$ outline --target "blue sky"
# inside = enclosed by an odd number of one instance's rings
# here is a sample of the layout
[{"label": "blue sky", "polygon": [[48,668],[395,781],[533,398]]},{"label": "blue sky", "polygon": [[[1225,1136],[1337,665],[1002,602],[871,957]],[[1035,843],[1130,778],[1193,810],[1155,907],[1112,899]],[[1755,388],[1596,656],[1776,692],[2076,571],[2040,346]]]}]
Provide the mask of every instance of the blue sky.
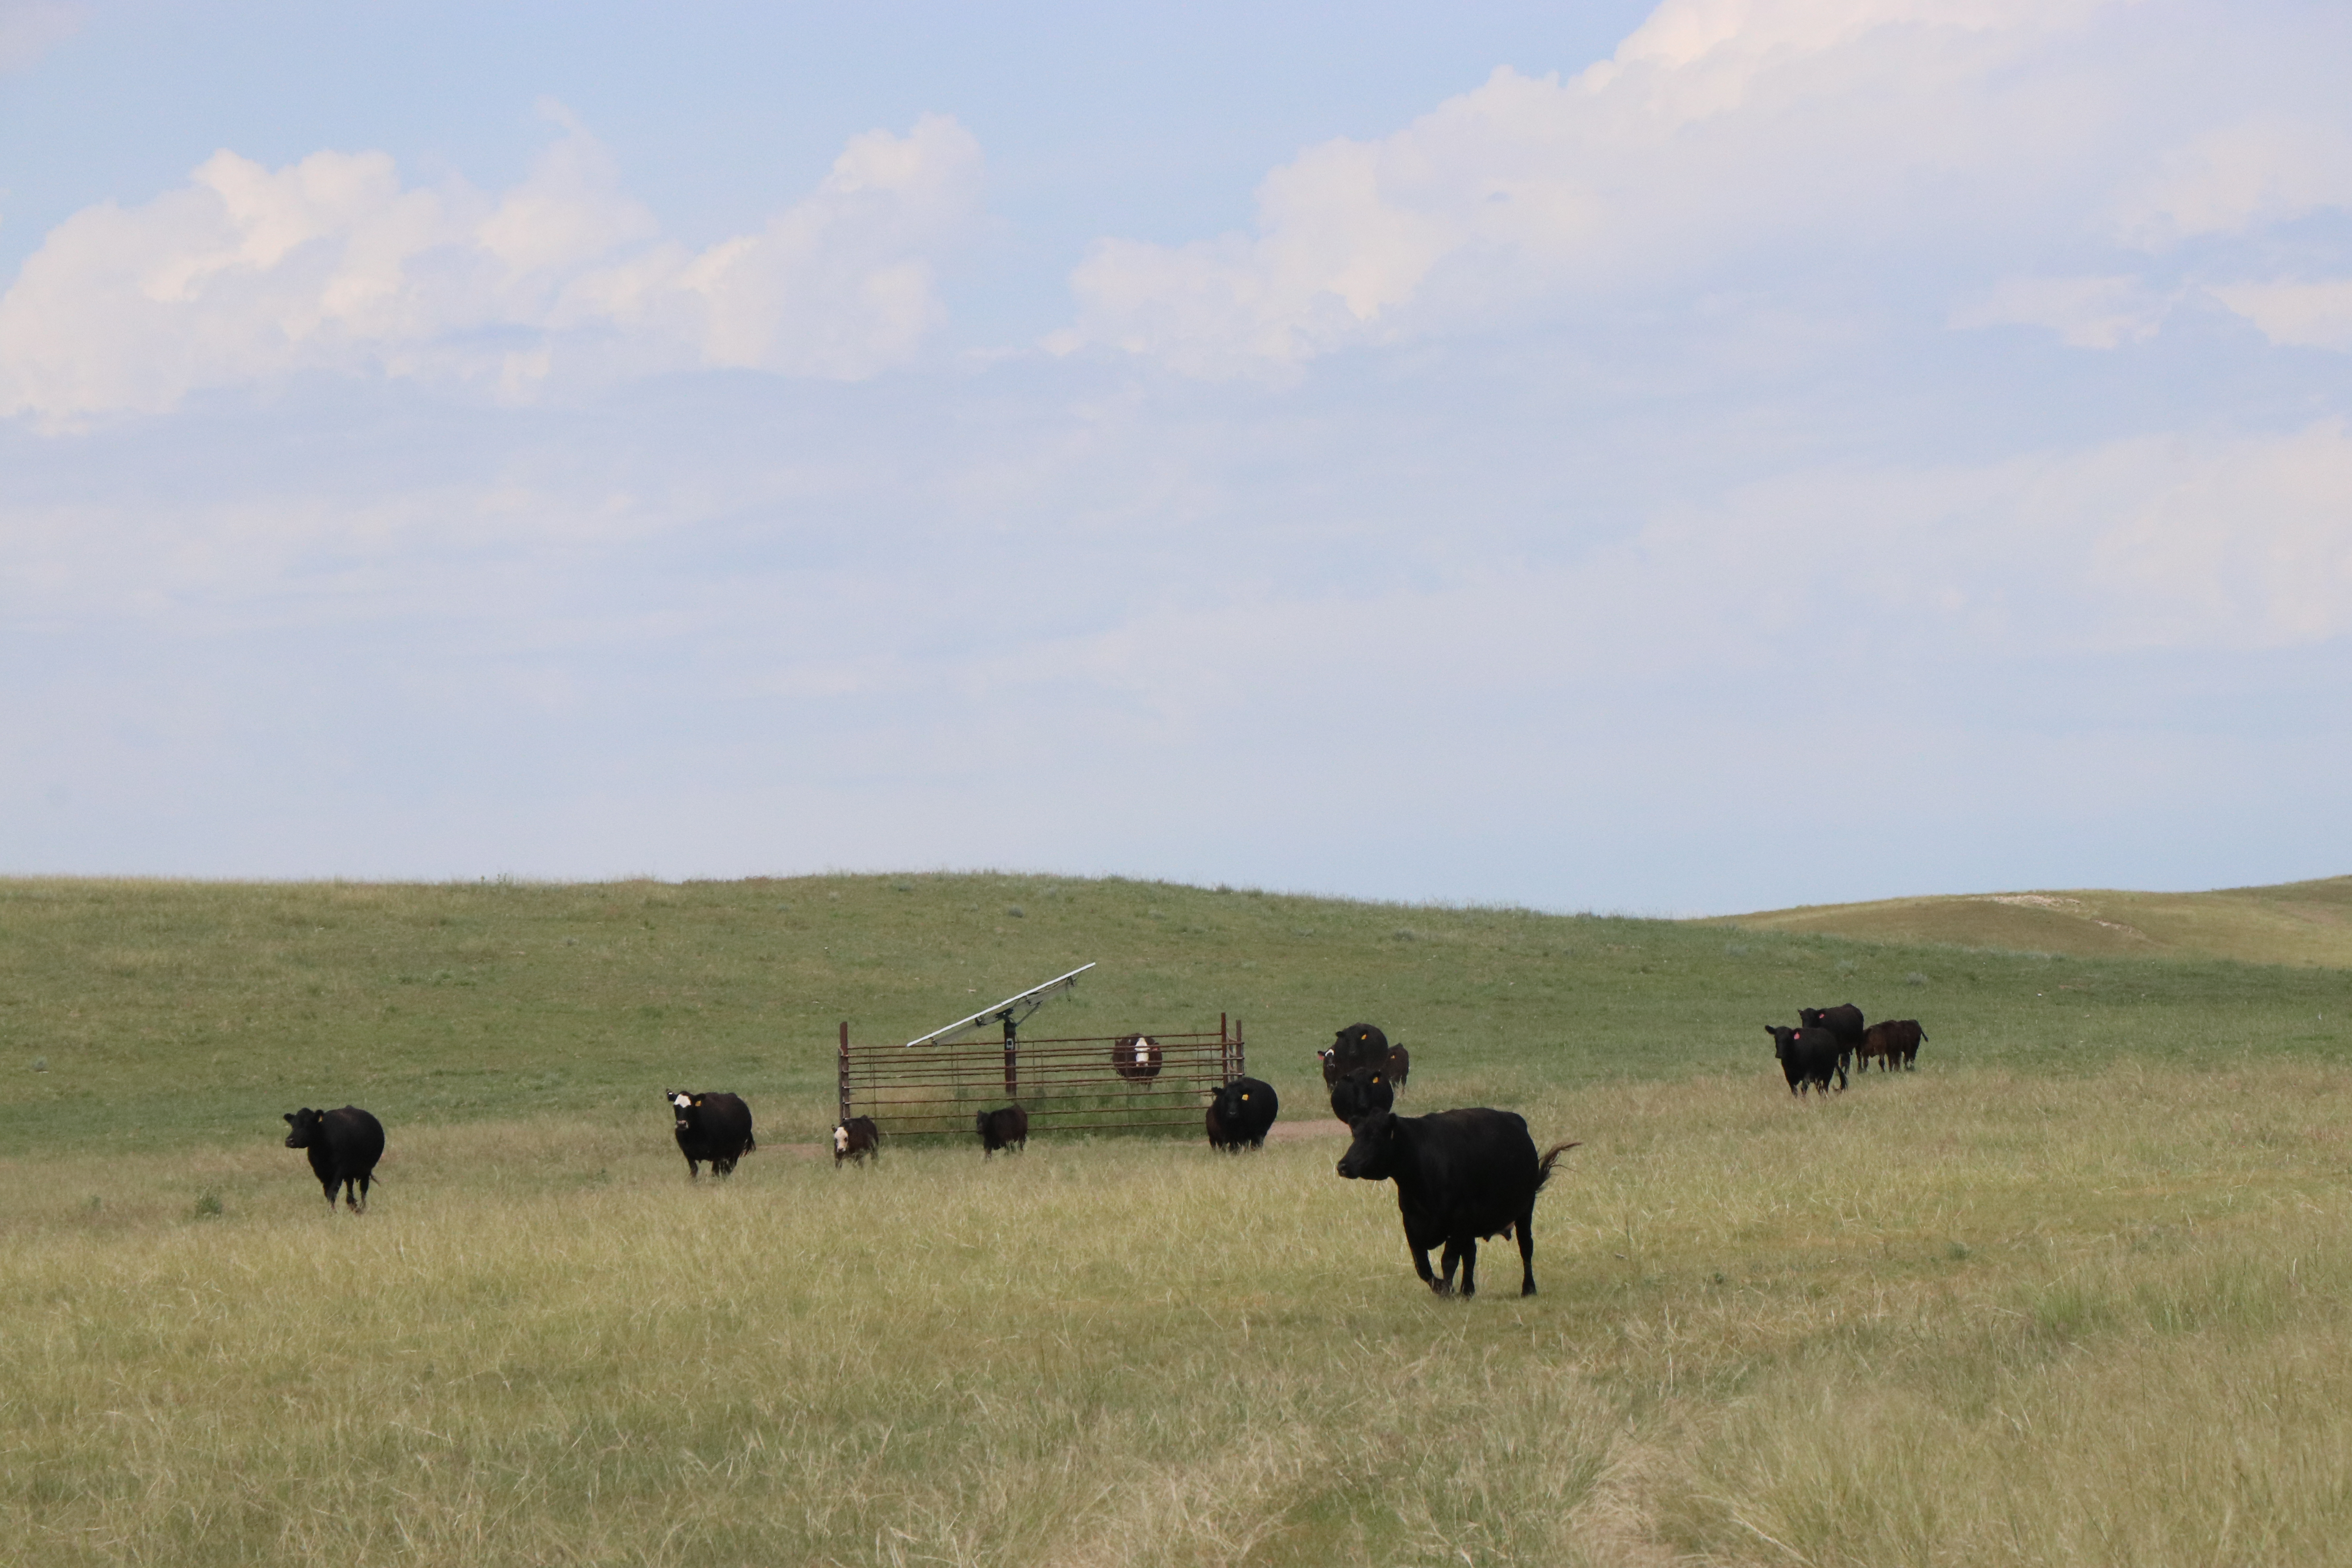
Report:
[{"label": "blue sky", "polygon": [[2226,886],[2346,871],[2352,589],[2352,19],[2340,6],[2000,0],[1669,0],[1665,5],[1097,8],[0,5],[0,871],[273,877],[698,876],[990,866],[1432,899],[1681,913],[2017,886]]}]

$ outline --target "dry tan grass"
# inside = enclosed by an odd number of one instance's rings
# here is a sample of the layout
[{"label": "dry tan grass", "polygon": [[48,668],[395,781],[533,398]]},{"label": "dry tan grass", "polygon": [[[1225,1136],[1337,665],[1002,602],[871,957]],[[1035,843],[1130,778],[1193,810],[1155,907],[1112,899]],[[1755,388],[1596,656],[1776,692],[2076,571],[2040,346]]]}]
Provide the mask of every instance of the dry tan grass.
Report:
[{"label": "dry tan grass", "polygon": [[2190,892],[2093,889],[2057,892],[1934,896],[1764,911],[1708,921],[1748,930],[1829,933],[1868,942],[1947,943],[1973,948],[2071,953],[2079,956],[2199,957],[2262,964],[2352,966],[2352,876],[2274,886]]},{"label": "dry tan grass", "polygon": [[32,1563],[2312,1563],[2352,1558],[2352,1272],[2344,1247],[2351,1075],[2294,1065],[2245,1072],[2120,1070],[2084,1080],[1923,1071],[1802,1106],[1762,1076],[1554,1093],[1526,1108],[1539,1137],[1583,1137],[1538,1209],[1539,1298],[1518,1300],[1499,1257],[1475,1301],[1437,1301],[1411,1279],[1389,1193],[1337,1179],[1331,1142],[1305,1139],[1234,1160],[1186,1145],[1047,1144],[983,1165],[975,1150],[892,1150],[866,1172],[760,1152],[730,1185],[689,1187],[659,1120],[396,1130],[373,1215],[329,1218],[299,1154],[273,1147],[0,1165],[0,1536]]}]

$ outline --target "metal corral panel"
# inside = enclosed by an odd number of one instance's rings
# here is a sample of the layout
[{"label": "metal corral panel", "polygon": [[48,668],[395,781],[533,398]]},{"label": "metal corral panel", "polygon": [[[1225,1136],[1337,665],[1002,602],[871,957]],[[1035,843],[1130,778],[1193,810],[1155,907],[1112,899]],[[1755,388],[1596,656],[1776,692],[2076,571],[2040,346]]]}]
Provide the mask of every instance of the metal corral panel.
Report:
[{"label": "metal corral panel", "polygon": [[1015,1103],[1026,1110],[1032,1134],[1076,1131],[1135,1131],[1175,1130],[1200,1134],[1210,1094],[1246,1071],[1241,1026],[1222,1014],[1216,1032],[1143,1032],[1123,1036],[938,1045],[852,1045],[846,1022],[841,1026],[839,1050],[839,1113],[844,1121],[857,1114],[871,1117],[886,1138],[973,1136],[976,1113]]}]

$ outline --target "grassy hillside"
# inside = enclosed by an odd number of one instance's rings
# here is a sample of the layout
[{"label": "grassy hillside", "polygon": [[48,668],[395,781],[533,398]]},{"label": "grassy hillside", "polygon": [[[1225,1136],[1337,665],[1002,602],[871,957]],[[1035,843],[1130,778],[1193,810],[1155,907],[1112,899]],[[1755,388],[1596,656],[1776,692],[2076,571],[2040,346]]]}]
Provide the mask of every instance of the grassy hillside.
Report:
[{"label": "grassy hillside", "polygon": [[833,878],[714,884],[228,885],[67,880],[0,882],[0,1156],[71,1146],[186,1147],[271,1136],[296,1105],[366,1104],[391,1126],[566,1113],[661,1131],[664,1088],[732,1089],[752,1100],[765,1137],[817,1139],[832,1122],[833,1044],[844,1018],[859,1039],[904,1039],[1087,960],[1101,966],[1040,1021],[1071,1035],[1213,1026],[1221,1010],[1243,1021],[1253,1069],[1301,1108],[1320,1095],[1312,1053],[1342,1024],[1367,1018],[1416,1052],[1415,1093],[1498,1101],[1572,1084],[1772,1068],[1763,1023],[1792,1021],[1797,1006],[1854,1000],[1872,1016],[1918,1016],[1932,1038],[1923,1060],[2080,1073],[2123,1056],[2147,1062],[2330,1050],[2352,1009],[2343,973],[2126,956],[2084,960],[1505,910],[1404,907],[1150,884],[977,875]]},{"label": "grassy hillside", "polygon": [[1831,934],[1873,942],[1948,944],[1974,949],[2060,952],[2080,957],[2219,958],[2251,963],[2352,967],[2352,876],[2292,884],[2189,893],[2151,893],[2097,889],[1915,898],[1765,911],[1702,922],[1748,931]]},{"label": "grassy hillside", "polygon": [[[0,882],[0,1538],[26,1563],[709,1565],[1651,1564],[2303,1564],[2352,1562],[2352,1074],[2345,1065],[2352,972],[2135,952],[2086,957],[1857,941],[1811,931],[1364,904],[1127,882],[959,875],[684,885],[358,887]],[[1088,959],[1102,964],[1053,1015],[1072,1034],[1202,1026],[1233,1012],[1306,1137],[1231,1159],[1191,1141],[1050,1141],[984,1165],[970,1144],[899,1145],[860,1171],[792,1148],[827,1127],[835,1027],[898,1040]],[[1489,1244],[1475,1301],[1439,1301],[1412,1281],[1389,1188],[1339,1181],[1311,1051],[1355,1018],[1380,1023],[1416,1052],[1406,1110],[1481,1102],[1520,1109],[1542,1139],[1581,1139],[1536,1209],[1538,1298],[1517,1298],[1515,1249]],[[1920,1069],[1801,1103],[1780,1085],[1760,1024],[1846,999],[1927,1025]],[[278,1114],[349,1099],[377,1110],[391,1138],[371,1215],[330,1215]],[[686,1183],[656,1092],[672,1085],[740,1089],[760,1112],[763,1145],[730,1184]]]}]

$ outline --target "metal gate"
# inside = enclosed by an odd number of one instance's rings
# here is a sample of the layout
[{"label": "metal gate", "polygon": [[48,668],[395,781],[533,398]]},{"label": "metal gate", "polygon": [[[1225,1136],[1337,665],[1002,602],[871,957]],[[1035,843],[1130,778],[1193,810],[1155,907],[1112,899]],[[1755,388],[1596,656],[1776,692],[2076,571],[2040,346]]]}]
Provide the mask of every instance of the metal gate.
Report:
[{"label": "metal gate", "polygon": [[887,1137],[972,1136],[977,1111],[1014,1103],[1026,1110],[1032,1132],[1202,1131],[1208,1095],[1245,1072],[1244,1045],[1239,1022],[1221,1014],[1216,1032],[1146,1033],[1098,1037],[1020,1038],[948,1045],[853,1045],[847,1022],[841,1024],[838,1052],[840,1117],[869,1116]]}]

